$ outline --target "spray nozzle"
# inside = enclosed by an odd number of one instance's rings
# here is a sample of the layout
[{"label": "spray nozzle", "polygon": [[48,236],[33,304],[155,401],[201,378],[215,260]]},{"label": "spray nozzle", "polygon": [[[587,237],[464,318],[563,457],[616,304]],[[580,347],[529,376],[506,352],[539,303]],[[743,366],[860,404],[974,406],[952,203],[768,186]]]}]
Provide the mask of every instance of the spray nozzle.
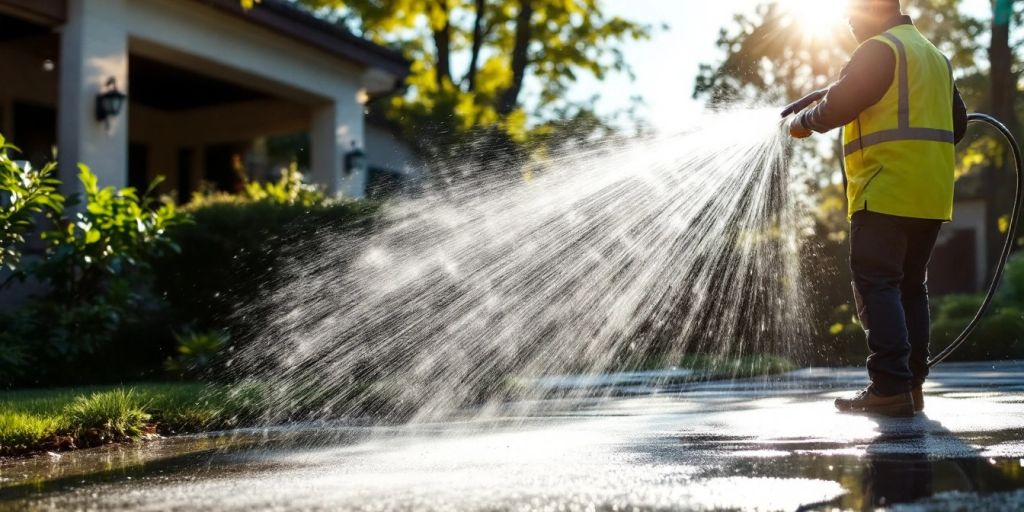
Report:
[{"label": "spray nozzle", "polygon": [[782,111],[781,116],[784,118],[792,114],[798,113],[802,111],[812,104],[818,101],[824,97],[828,91],[827,89],[823,89],[811,93],[796,101],[790,104]]}]

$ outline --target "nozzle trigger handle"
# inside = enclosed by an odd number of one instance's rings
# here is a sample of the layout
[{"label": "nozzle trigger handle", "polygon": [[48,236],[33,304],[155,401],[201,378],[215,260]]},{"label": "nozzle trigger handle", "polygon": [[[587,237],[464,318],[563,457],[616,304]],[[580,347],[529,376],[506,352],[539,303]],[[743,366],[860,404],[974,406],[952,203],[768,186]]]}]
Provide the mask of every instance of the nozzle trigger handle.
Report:
[{"label": "nozzle trigger handle", "polygon": [[811,93],[800,99],[790,104],[782,111],[781,116],[784,118],[792,114],[799,113],[815,102],[818,101],[826,95],[828,89],[823,89]]}]

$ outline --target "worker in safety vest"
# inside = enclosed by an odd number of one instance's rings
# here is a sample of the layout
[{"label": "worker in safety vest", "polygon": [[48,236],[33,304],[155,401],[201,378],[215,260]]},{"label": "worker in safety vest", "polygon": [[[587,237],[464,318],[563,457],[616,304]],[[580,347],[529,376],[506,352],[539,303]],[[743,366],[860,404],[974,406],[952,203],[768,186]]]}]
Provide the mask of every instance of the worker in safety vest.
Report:
[{"label": "worker in safety vest", "polygon": [[844,142],[849,217],[852,224],[850,261],[858,315],[865,330],[870,354],[866,362],[872,384],[853,397],[836,399],[835,404],[840,411],[877,413],[893,416],[910,416],[924,408],[922,386],[928,373],[930,319],[926,282],[927,266],[942,223],[951,220],[953,204],[955,144],[963,137],[967,123],[966,107],[954,83],[950,61],[916,29],[909,16],[902,15],[898,0],[849,0],[849,23],[860,44],[837,80],[815,106],[792,118],[789,125],[792,137],[803,138],[845,125]]}]

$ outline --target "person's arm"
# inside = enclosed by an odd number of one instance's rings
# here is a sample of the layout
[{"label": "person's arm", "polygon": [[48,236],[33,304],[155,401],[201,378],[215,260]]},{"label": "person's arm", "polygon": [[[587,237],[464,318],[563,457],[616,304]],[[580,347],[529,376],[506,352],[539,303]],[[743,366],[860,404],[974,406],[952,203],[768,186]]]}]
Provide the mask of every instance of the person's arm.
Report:
[{"label": "person's arm", "polygon": [[803,112],[800,117],[800,123],[806,128],[820,133],[824,133],[852,122],[865,110],[880,101],[885,95],[894,80],[896,59],[893,49],[883,43],[876,41],[867,41],[856,50],[848,63],[843,69],[838,80],[828,88],[828,92],[816,106]]},{"label": "person's arm", "polygon": [[954,139],[957,144],[963,139],[966,134],[968,122],[967,117],[967,109],[959,90],[954,85],[953,98],[953,110],[954,132]]}]

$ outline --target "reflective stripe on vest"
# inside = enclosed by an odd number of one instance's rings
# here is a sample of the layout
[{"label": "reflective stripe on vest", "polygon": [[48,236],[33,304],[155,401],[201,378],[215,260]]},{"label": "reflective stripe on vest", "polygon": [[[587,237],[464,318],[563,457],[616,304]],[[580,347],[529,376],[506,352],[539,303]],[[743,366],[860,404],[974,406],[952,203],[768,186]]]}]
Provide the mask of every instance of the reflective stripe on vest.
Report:
[{"label": "reflective stripe on vest", "polygon": [[[894,45],[899,53],[898,74],[898,128],[872,133],[865,135],[861,133],[859,138],[844,145],[844,156],[849,156],[855,152],[880,143],[909,140],[916,140],[951,143],[955,144],[955,136],[953,131],[929,128],[915,128],[910,126],[909,69],[905,45],[896,37],[889,33],[880,34]],[[952,80],[952,67],[947,58],[946,62]]]}]

